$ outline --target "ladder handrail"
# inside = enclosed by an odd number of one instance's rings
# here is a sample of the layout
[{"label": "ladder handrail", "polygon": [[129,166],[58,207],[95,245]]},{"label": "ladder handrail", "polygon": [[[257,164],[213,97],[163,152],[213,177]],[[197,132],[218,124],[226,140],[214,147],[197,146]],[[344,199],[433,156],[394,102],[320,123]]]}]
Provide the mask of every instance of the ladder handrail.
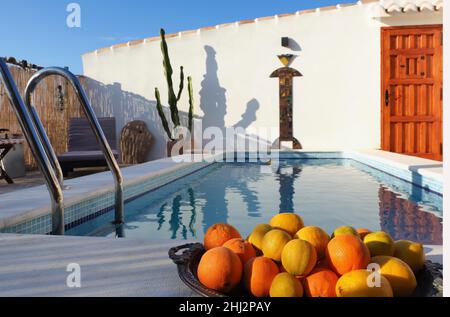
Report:
[{"label": "ladder handrail", "polygon": [[32,114],[31,118],[37,128],[37,132],[40,139],[44,146],[52,165],[56,169],[56,174],[60,173],[60,181],[62,177],[61,168],[56,155],[50,143],[41,121],[35,109],[31,104],[31,97],[38,84],[47,77],[52,75],[64,77],[70,83],[78,97],[84,113],[88,120],[107,162],[109,168],[113,175],[115,183],[115,225],[123,224],[124,220],[123,178],[118,164],[96,116],[83,87],[77,77],[67,69],[56,67],[49,67],[36,72],[30,79],[25,90],[25,105]]},{"label": "ladder handrail", "polygon": [[45,150],[30,114],[17,88],[16,84],[6,63],[0,57],[0,78],[5,86],[8,98],[13,108],[19,123],[32,152],[36,160],[38,167],[43,175],[51,197],[52,221],[52,234],[57,235],[64,235],[65,228],[64,217],[64,206],[63,193],[61,187],[51,162]]}]

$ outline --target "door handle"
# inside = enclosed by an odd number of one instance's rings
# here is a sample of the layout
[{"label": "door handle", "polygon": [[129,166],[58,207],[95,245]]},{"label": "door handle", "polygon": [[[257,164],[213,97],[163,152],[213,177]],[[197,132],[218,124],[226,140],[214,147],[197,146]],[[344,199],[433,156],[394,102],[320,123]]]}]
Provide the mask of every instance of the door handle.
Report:
[{"label": "door handle", "polygon": [[385,94],[385,106],[389,106],[390,102],[390,97],[389,90],[386,89]]}]

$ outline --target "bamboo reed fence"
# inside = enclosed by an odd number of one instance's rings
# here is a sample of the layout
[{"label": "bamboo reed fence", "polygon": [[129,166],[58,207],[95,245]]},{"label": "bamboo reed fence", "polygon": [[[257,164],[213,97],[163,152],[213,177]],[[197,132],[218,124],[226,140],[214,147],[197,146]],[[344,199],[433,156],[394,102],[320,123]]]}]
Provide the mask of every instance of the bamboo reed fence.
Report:
[{"label": "bamboo reed fence", "polygon": [[[67,139],[68,123],[70,118],[81,117],[82,113],[77,97],[72,89],[63,78],[52,76],[41,82],[33,97],[33,103],[36,107],[51,142],[57,154],[64,153],[67,149]],[[0,128],[4,128],[8,129],[13,133],[22,133],[13,109],[10,104],[3,85],[0,82]],[[11,72],[17,84],[19,91],[23,93],[27,83],[30,78],[36,70],[28,68],[24,68],[14,65],[10,65]],[[28,170],[36,169],[36,165],[33,157],[27,145],[25,145],[25,163]],[[83,77],[80,82],[84,82]]]}]

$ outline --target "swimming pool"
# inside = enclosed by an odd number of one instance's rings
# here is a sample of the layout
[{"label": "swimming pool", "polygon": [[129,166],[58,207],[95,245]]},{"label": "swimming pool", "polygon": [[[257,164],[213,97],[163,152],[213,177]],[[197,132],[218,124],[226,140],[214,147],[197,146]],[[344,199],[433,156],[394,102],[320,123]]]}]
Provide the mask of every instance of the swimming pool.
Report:
[{"label": "swimming pool", "polygon": [[[200,240],[209,226],[222,221],[235,225],[243,235],[249,235],[256,224],[267,223],[274,214],[281,212],[296,212],[304,218],[306,225],[317,225],[329,232],[342,225],[349,225],[388,232],[396,239],[409,239],[428,244],[442,244],[442,196],[433,193],[350,159],[296,159],[298,160],[280,160],[278,167],[273,166],[270,173],[261,171],[261,165],[250,163],[215,163],[191,175],[178,180],[140,197],[126,204],[126,224],[121,228],[125,237],[154,240],[178,239],[193,240]],[[114,236],[117,232],[116,228],[110,223],[114,210],[69,230],[68,235]]]}]

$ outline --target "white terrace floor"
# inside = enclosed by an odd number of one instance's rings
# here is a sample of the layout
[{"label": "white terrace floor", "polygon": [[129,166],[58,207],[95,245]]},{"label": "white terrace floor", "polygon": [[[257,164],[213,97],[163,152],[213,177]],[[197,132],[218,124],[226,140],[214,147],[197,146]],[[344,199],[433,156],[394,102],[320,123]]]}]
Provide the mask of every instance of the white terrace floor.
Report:
[{"label": "white terrace floor", "polygon": [[[154,296],[187,297],[195,295],[179,280],[176,266],[168,257],[168,251],[171,247],[186,243],[173,241],[153,243],[134,240],[81,237],[28,236],[9,235],[5,234],[0,237],[0,297],[34,297],[38,296],[65,297],[75,296],[92,297],[150,297]],[[81,288],[67,288],[66,281],[68,275],[67,266],[72,263],[78,263],[81,268]]]},{"label": "white terrace floor", "polygon": [[[2,235],[0,241],[0,297],[34,297],[38,296],[65,297],[76,296],[89,297],[104,297],[108,296],[119,297],[190,297],[195,295],[179,279],[176,267],[168,257],[168,251],[171,247],[186,243],[174,241],[153,243],[135,240],[80,237],[24,236],[11,235]],[[65,270],[70,263],[78,263],[81,267],[81,288],[68,288],[65,283],[69,273]],[[442,263],[442,247],[426,246],[427,258],[432,261]]]}]

